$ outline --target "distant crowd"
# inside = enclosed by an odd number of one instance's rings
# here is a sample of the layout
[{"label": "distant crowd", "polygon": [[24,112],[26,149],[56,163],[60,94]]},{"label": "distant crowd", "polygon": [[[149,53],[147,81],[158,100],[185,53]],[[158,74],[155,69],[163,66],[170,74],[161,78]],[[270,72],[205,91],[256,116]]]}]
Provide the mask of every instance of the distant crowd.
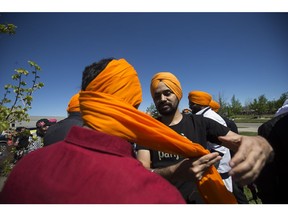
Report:
[{"label": "distant crowd", "polygon": [[44,146],[43,139],[49,126],[56,124],[57,120],[55,119],[39,119],[36,123],[36,129],[34,130],[30,130],[29,128],[25,127],[18,127],[14,130],[15,129],[10,129],[3,131],[1,135],[0,134],[0,139],[2,142],[6,142],[8,146],[12,146],[15,147],[14,157],[12,163],[15,164],[25,155],[35,150]]}]

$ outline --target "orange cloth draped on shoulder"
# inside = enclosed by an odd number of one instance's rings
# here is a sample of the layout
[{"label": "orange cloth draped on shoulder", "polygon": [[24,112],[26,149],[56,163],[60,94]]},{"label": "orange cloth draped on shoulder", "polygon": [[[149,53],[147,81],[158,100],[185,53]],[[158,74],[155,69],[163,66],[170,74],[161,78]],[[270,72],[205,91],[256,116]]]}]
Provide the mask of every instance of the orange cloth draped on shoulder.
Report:
[{"label": "orange cloth draped on shoulder", "polygon": [[[165,125],[143,112],[139,111],[135,108],[142,102],[142,92],[137,73],[133,67],[124,59],[119,60],[112,60],[100,74],[88,85],[86,89],[81,91],[79,99],[81,112],[84,123],[95,130],[120,137],[130,142],[136,143],[151,149],[157,150],[180,155],[187,157],[198,157],[210,152],[204,149],[201,145],[193,143],[180,135]],[[233,194],[228,191],[224,185],[222,179],[213,165],[198,183],[200,192],[207,203],[237,203]]]},{"label": "orange cloth draped on shoulder", "polygon": [[67,112],[80,112],[79,97],[79,92],[77,93],[76,94],[72,96],[70,100],[67,108]]}]

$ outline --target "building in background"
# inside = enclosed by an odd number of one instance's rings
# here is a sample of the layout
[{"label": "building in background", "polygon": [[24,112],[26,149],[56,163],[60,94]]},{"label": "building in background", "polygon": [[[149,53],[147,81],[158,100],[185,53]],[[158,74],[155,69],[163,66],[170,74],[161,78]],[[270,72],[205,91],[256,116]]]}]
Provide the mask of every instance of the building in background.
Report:
[{"label": "building in background", "polygon": [[17,129],[15,128],[20,127],[26,127],[30,129],[31,129],[35,128],[36,130],[36,122],[40,119],[45,119],[43,118],[57,120],[57,122],[67,117],[63,116],[30,116],[30,121],[28,122],[24,121],[20,122],[11,123],[11,128]]}]

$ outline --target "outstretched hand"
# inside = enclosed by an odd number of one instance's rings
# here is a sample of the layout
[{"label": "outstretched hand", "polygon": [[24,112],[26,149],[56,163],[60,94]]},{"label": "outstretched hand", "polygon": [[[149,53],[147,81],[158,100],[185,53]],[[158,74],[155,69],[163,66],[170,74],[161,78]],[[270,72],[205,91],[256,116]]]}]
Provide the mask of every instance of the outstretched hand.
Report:
[{"label": "outstretched hand", "polygon": [[228,146],[238,146],[238,150],[236,152],[234,156],[229,163],[231,167],[229,173],[236,182],[243,186],[251,183],[255,181],[255,180],[259,175],[268,160],[269,161],[273,155],[273,149],[266,139],[260,136],[239,136],[235,139],[231,139],[231,137],[227,136],[222,136],[218,139]]}]

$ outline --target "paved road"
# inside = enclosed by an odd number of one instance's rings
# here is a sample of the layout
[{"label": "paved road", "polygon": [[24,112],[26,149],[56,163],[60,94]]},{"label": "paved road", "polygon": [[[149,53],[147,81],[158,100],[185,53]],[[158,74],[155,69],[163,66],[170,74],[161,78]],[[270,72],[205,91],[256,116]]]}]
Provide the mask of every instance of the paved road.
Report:
[{"label": "paved road", "polygon": [[239,132],[257,132],[258,128],[262,123],[236,123]]}]

